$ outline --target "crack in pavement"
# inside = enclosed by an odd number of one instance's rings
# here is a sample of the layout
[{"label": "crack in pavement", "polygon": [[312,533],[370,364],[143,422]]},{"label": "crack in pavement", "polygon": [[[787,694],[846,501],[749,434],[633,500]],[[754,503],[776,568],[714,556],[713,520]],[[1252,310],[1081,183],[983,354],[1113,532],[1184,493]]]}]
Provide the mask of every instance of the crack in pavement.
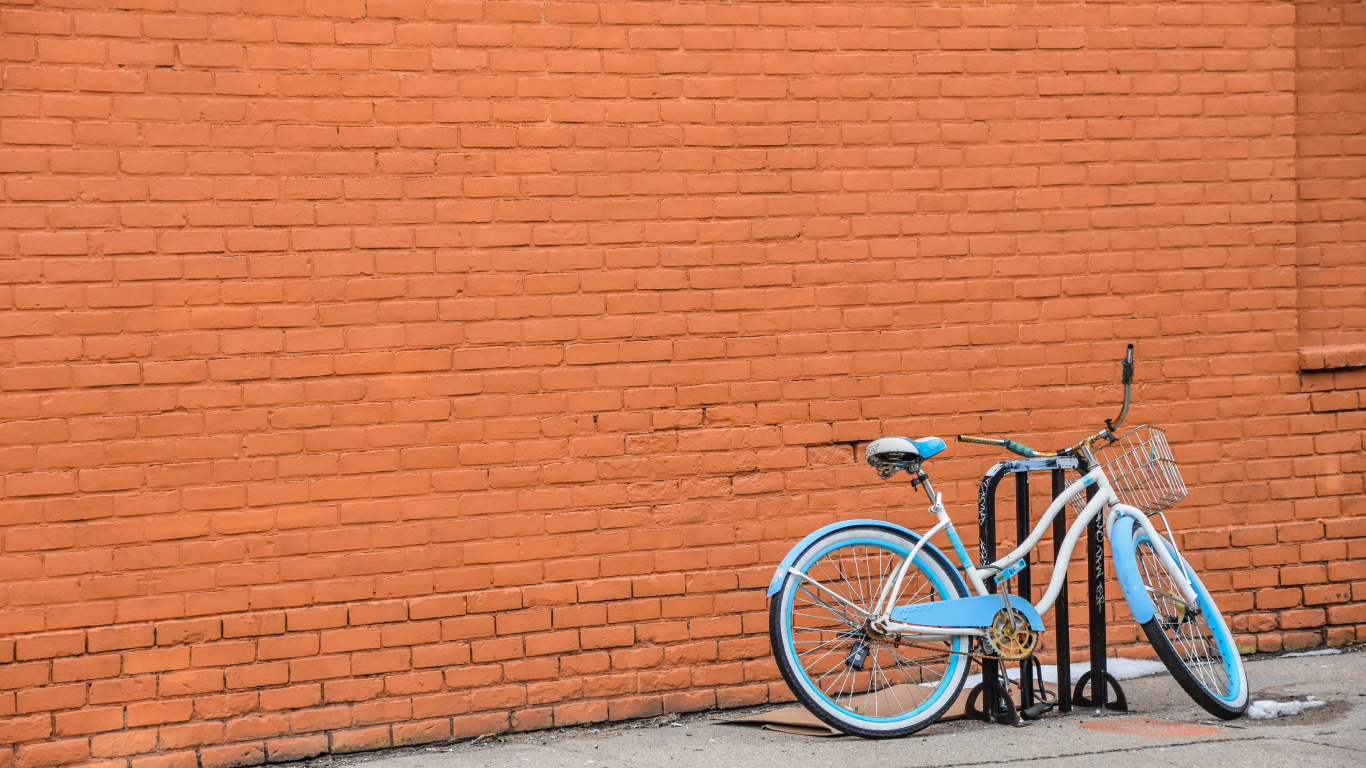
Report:
[{"label": "crack in pavement", "polygon": [[1350,746],[1315,741],[1302,737],[1274,737],[1277,738],[1282,738],[1288,741],[1295,741],[1301,743],[1318,746],[1322,746],[1366,754],[1366,749]]},{"label": "crack in pavement", "polygon": [[1014,757],[995,760],[973,760],[966,762],[940,764],[940,768],[957,768],[965,766],[1009,765],[1082,756],[1099,755],[1127,752],[1139,752],[1157,749],[1197,745],[1266,740],[1273,738],[1266,736],[1244,737],[1186,741],[1181,742],[1144,745],[1043,755],[1032,757]]},{"label": "crack in pavement", "polygon": [[[963,762],[938,763],[938,768],[963,768],[970,766],[1012,765],[1039,761],[1118,753],[1129,753],[1196,745],[1273,740],[1285,737],[1257,735],[1215,739],[1207,739],[1161,743],[1104,749],[1066,752],[1030,757],[1015,757],[996,759],[974,759]],[[584,756],[589,753],[562,745],[546,745],[540,746],[551,746],[561,751],[578,756]],[[669,768],[666,764],[652,762],[646,763],[633,757],[635,764],[653,768]],[[1333,745],[1319,745],[1313,742],[1305,742],[1321,746],[1335,746]]]}]

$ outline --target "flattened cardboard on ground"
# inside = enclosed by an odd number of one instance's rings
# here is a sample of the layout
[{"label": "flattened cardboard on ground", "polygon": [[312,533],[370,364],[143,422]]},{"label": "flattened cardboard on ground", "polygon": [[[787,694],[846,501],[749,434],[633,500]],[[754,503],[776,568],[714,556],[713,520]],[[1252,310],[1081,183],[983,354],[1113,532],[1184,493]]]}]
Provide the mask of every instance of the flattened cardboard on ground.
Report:
[{"label": "flattened cardboard on ground", "polygon": [[[845,734],[821,721],[802,706],[793,706],[739,718],[722,720],[721,723],[759,726],[767,730],[800,735],[823,737],[837,737]],[[894,699],[912,695],[905,689],[928,689],[925,696],[932,687],[904,684],[855,699],[853,710],[861,712],[875,707],[879,710],[890,709],[887,704]],[[952,705],[939,719],[944,720],[958,719],[963,716],[970,691],[966,686]],[[1018,698],[1018,687],[1012,682],[1010,686],[1011,697]],[[1046,686],[1047,690],[1053,691],[1052,687]]]}]

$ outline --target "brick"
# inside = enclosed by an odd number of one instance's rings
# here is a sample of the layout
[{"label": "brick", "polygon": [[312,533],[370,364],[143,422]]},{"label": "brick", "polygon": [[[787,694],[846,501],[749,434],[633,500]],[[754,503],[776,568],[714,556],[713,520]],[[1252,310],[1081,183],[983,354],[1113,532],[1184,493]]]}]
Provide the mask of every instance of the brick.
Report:
[{"label": "brick", "polygon": [[[53,722],[51,717],[45,715],[10,719],[7,724],[7,731],[4,741],[8,744],[46,740],[53,736]],[[68,731],[65,735],[71,735]]]},{"label": "brick", "polygon": [[1280,615],[1280,624],[1283,629],[1301,629],[1322,626],[1325,621],[1325,613],[1322,609],[1304,610],[1286,611]]},{"label": "brick", "polygon": [[72,736],[118,730],[124,727],[125,721],[123,709],[118,707],[106,707],[102,708],[89,708],[74,712],[58,713],[55,718],[55,726],[57,734],[63,736]]},{"label": "brick", "polygon": [[663,713],[663,702],[661,697],[655,696],[618,697],[609,703],[609,719],[616,720],[650,717]]},{"label": "brick", "polygon": [[266,753],[267,763],[285,762],[310,758],[326,752],[328,748],[328,737],[322,733],[316,735],[271,739],[266,741]]},{"label": "brick", "polygon": [[157,745],[157,729],[126,730],[96,735],[90,738],[90,754],[95,757],[105,757],[114,758],[151,752]]},{"label": "brick", "polygon": [[451,729],[451,738],[455,739],[466,738],[483,735],[492,735],[504,732],[510,728],[507,714],[493,713],[470,715],[452,718]]},{"label": "brick", "polygon": [[260,742],[205,747],[200,750],[200,761],[203,768],[238,768],[263,764],[266,759],[264,744]]},{"label": "brick", "polygon": [[393,745],[405,745],[429,743],[447,740],[451,738],[451,721],[447,719],[438,719],[399,724],[393,725]]},{"label": "brick", "polygon": [[83,632],[67,632],[63,633],[49,633],[37,636],[18,638],[15,648],[15,660],[25,660],[72,656],[82,654],[86,648],[86,638]]},{"label": "brick", "polygon": [[163,700],[132,703],[127,706],[126,722],[131,727],[188,721],[193,714],[193,701],[182,699],[179,700]]},{"label": "brick", "polygon": [[29,713],[67,709],[83,705],[86,701],[86,693],[85,686],[81,684],[68,684],[64,685],[51,685],[27,689],[22,689],[17,692],[17,712],[22,713]]},{"label": "brick", "polygon": [[216,744],[222,741],[224,728],[221,722],[193,722],[178,726],[165,726],[159,729],[159,745],[164,750]]},{"label": "brick", "polygon": [[367,751],[386,748],[393,744],[389,725],[383,725],[351,730],[333,732],[331,736],[331,751],[339,753],[345,753]]},{"label": "brick", "polygon": [[561,705],[554,708],[554,720],[556,727],[606,721],[608,717],[608,706],[606,702],[578,702],[571,704]]},{"label": "brick", "polygon": [[198,756],[194,751],[188,750],[160,754],[153,756],[132,758],[129,762],[130,766],[136,765],[140,768],[195,768],[198,764]]},{"label": "brick", "polygon": [[83,739],[68,739],[35,744],[25,745],[18,748],[16,765],[23,768],[60,765],[87,760],[91,754],[88,742]]}]

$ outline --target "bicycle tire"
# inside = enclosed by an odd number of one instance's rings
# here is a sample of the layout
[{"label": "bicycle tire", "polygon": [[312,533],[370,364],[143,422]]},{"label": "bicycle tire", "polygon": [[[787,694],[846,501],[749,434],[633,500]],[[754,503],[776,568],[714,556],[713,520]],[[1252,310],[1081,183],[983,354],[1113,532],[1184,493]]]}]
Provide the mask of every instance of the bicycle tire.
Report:
[{"label": "bicycle tire", "polygon": [[[1171,597],[1181,593],[1172,575],[1162,566],[1146,530],[1125,515],[1115,524],[1111,544],[1118,572],[1136,574],[1140,584],[1124,586],[1125,595],[1137,615],[1139,609],[1131,596],[1131,588],[1140,587],[1153,605],[1152,619],[1139,623],[1159,657],[1178,683],[1194,701],[1211,714],[1226,720],[1236,719],[1246,711],[1249,699],[1247,676],[1235,642],[1227,624],[1208,590],[1188,562],[1169,545],[1168,550],[1189,577],[1197,596],[1198,612],[1183,610],[1184,602]],[[1118,558],[1128,558],[1127,567],[1121,567]]]},{"label": "bicycle tire", "polygon": [[[790,572],[770,604],[770,639],[780,672],[800,702],[821,720],[844,733],[878,739],[908,735],[935,722],[956,699],[968,674],[970,638],[960,635],[938,643],[945,650],[940,656],[872,636],[854,629],[852,612],[842,606],[836,611],[830,598]],[[811,544],[796,559],[792,568],[820,582],[868,611],[885,580],[894,577],[894,566],[909,555],[917,540],[892,530],[871,526],[856,526],[832,532]],[[928,545],[916,556],[896,604],[968,597],[967,588],[942,553]]]}]

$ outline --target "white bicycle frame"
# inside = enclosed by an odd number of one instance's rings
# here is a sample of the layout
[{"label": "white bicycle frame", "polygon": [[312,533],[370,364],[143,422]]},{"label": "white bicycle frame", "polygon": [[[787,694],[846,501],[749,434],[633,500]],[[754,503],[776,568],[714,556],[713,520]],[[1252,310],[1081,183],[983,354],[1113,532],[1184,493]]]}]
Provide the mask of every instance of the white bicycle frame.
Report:
[{"label": "white bicycle frame", "polygon": [[1107,509],[1106,524],[1107,538],[1120,515],[1127,515],[1145,530],[1162,564],[1173,577],[1187,604],[1196,605],[1197,597],[1189,578],[1176,561],[1147,516],[1137,508],[1121,503],[1101,467],[1097,467],[1073,483],[1053,501],[1027,539],[1009,554],[988,565],[977,567],[967,553],[942,503],[942,495],[937,494],[929,510],[939,520],[915,545],[868,613],[820,585],[816,585],[842,603],[873,619],[873,624],[883,631],[924,640],[940,640],[959,635],[984,636],[985,628],[952,628],[907,624],[892,621],[890,617],[905,577],[915,559],[934,535],[941,531],[946,532],[961,562],[971,588],[981,597],[990,594],[982,577],[1002,573],[1026,557],[1039,542],[1054,519],[1072,499],[1094,485],[1099,489],[1067,531],[1056,559],[1047,591],[1033,608],[1041,615],[1053,606],[1063,586],[1075,546],[1092,520]]}]

